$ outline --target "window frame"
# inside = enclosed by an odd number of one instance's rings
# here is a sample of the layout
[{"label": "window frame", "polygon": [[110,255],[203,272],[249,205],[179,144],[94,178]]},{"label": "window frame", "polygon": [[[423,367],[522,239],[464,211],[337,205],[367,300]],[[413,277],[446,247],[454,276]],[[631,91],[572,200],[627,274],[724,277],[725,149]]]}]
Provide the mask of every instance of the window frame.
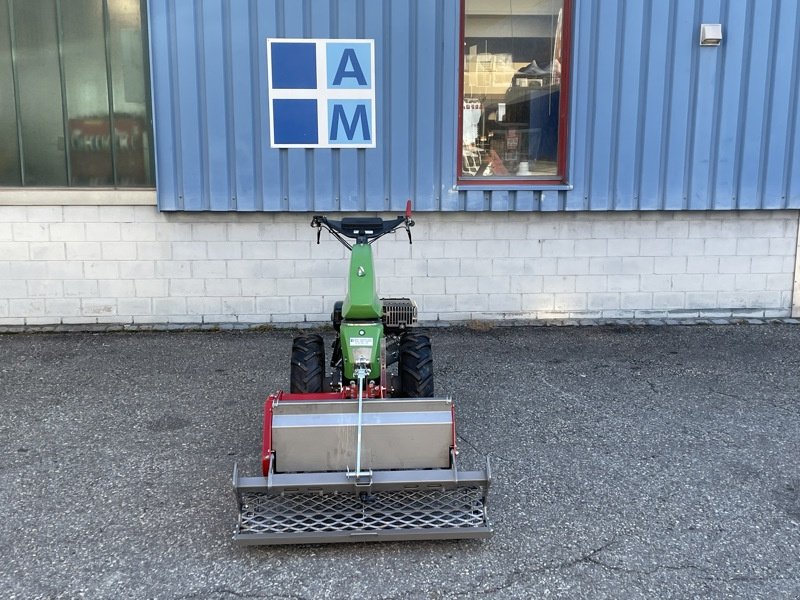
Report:
[{"label": "window frame", "polygon": [[491,190],[495,189],[516,190],[530,190],[545,189],[566,190],[573,189],[568,180],[569,121],[570,111],[571,89],[573,14],[574,0],[563,0],[561,79],[558,118],[558,142],[556,158],[556,177],[517,177],[497,178],[466,177],[462,174],[463,146],[463,112],[461,108],[464,98],[464,56],[466,9],[466,0],[460,0],[457,63],[458,81],[456,147],[456,189],[465,190]]},{"label": "window frame", "polygon": [[[25,160],[22,136],[17,59],[15,55],[13,7],[10,0],[0,0],[0,10],[7,10],[12,74],[17,130],[14,140],[17,146],[20,185],[0,185],[0,206],[19,205],[59,205],[140,204],[147,205],[156,204],[155,197],[157,182],[155,147],[155,127],[154,123],[148,0],[140,0],[139,10],[145,102],[144,120],[149,138],[149,149],[144,159],[146,168],[151,172],[150,182],[142,185],[126,185],[118,182],[117,150],[112,142],[111,149],[112,183],[107,185],[73,184],[72,159],[69,138],[63,41],[63,13],[62,0],[53,0],[56,31],[56,41],[62,108],[62,119],[64,131],[64,164],[66,171],[66,184],[25,185]],[[114,95],[111,78],[110,19],[109,0],[102,0],[102,17],[109,113],[107,118],[110,132],[115,130]]]}]

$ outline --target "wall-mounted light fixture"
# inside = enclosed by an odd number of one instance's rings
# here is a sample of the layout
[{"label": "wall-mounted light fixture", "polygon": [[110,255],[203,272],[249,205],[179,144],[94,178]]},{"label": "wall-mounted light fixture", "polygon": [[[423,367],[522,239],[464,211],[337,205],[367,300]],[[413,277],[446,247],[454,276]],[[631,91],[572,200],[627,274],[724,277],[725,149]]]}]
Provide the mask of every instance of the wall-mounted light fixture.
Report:
[{"label": "wall-mounted light fixture", "polygon": [[722,24],[701,24],[700,31],[700,46],[720,46],[722,39]]}]

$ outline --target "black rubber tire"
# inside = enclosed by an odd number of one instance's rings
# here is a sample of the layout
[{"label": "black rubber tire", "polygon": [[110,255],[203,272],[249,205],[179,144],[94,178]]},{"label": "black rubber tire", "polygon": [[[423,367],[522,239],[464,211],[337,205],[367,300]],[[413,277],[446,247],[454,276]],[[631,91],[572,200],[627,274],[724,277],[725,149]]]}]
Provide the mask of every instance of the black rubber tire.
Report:
[{"label": "black rubber tire", "polygon": [[323,391],[325,372],[325,358],[324,343],[321,335],[315,334],[309,334],[296,337],[293,341],[290,371],[290,393],[318,393]]},{"label": "black rubber tire", "polygon": [[398,367],[400,382],[400,390],[403,397],[414,398],[434,397],[433,360],[430,338],[426,335],[417,333],[406,333],[401,336],[399,354]]}]

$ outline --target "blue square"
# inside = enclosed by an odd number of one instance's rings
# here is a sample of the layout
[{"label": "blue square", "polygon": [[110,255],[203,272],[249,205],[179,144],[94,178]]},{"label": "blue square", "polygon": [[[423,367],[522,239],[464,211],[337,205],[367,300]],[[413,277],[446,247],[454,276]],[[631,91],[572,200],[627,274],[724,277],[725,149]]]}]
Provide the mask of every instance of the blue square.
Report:
[{"label": "blue square", "polygon": [[317,100],[309,99],[273,99],[272,104],[272,118],[274,126],[274,144],[318,144],[318,136]]},{"label": "blue square", "polygon": [[372,140],[372,100],[360,100],[336,99],[328,101],[328,123],[329,143],[341,145],[352,144],[369,144]]},{"label": "blue square", "polygon": [[272,89],[317,89],[316,66],[316,44],[312,43],[286,42],[276,42],[271,44],[271,71]]}]

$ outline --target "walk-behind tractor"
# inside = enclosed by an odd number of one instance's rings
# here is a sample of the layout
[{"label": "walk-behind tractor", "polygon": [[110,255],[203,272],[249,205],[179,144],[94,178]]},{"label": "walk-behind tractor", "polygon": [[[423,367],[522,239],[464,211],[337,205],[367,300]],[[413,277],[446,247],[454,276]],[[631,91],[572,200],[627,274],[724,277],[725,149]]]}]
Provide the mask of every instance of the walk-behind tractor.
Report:
[{"label": "walk-behind tractor", "polygon": [[335,305],[331,319],[336,333],[328,374],[322,335],[308,333],[294,339],[291,358],[290,391],[271,394],[264,407],[262,477],[240,477],[235,466],[233,479],[240,516],[233,538],[238,544],[279,544],[488,537],[492,532],[487,519],[487,495],[490,477],[488,460],[484,470],[466,472],[458,470],[453,400],[434,396],[432,352],[429,337],[413,330],[418,316],[415,303],[407,298],[379,299],[376,292],[371,243],[403,226],[411,244],[410,202],[405,215],[389,220],[373,217],[333,219],[315,215],[310,224],[317,229],[317,243],[324,228],[351,251],[346,298]]}]

